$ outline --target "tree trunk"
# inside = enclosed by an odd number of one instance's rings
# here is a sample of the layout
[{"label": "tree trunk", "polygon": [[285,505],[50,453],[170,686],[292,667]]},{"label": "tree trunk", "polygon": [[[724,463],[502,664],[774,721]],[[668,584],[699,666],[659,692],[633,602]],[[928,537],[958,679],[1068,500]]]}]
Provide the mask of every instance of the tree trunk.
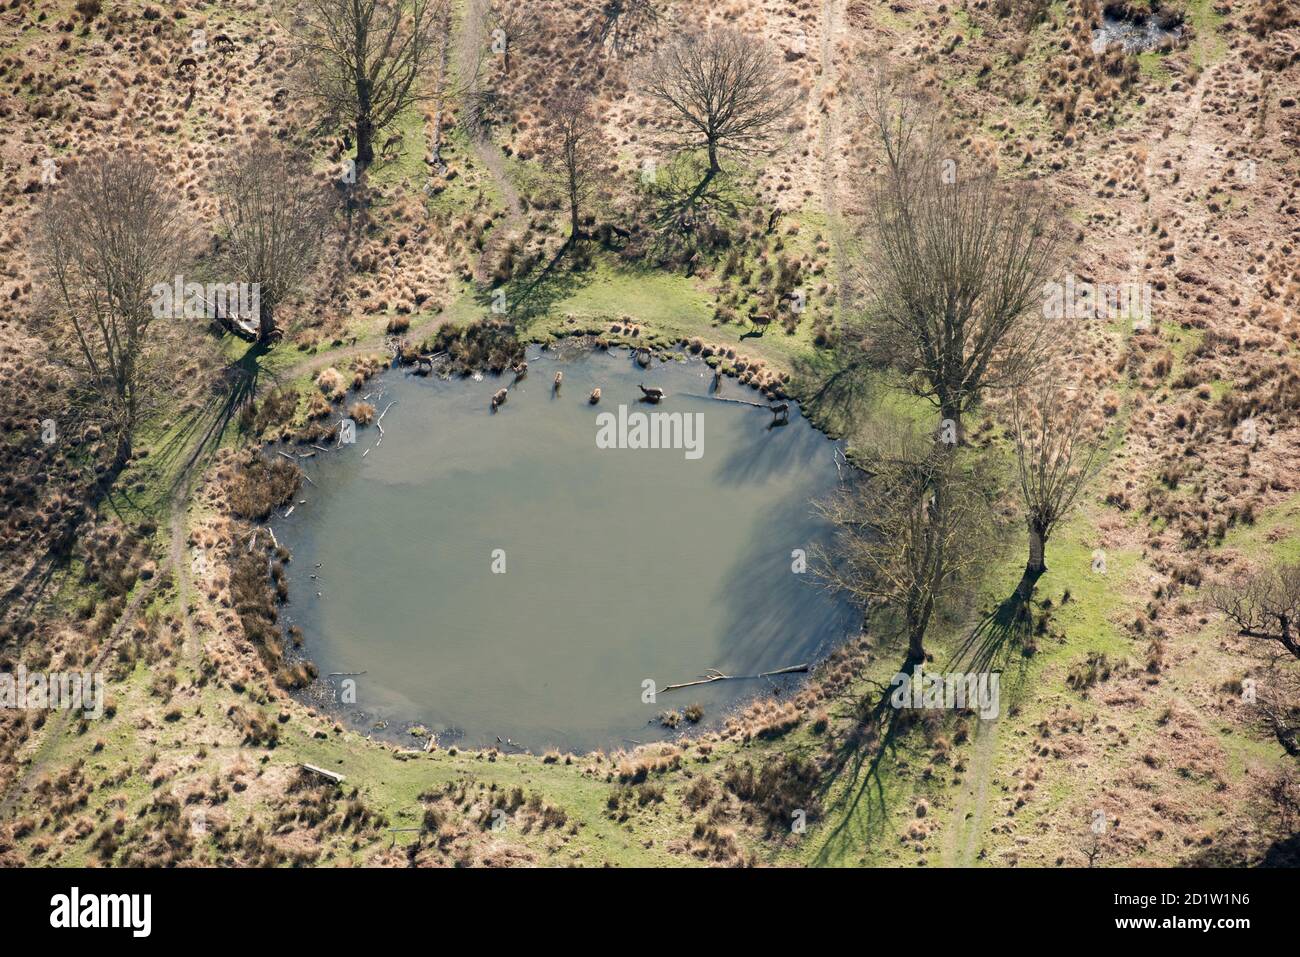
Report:
[{"label": "tree trunk", "polygon": [[919,608],[910,603],[906,612],[906,625],[908,637],[908,649],[906,661],[906,667],[925,662],[926,654],[924,647],[924,639],[927,631],[932,605],[929,601],[924,601]]},{"label": "tree trunk", "polygon": [[374,162],[373,138],[373,128],[370,119],[366,117],[358,116],[356,123],[357,151],[356,156],[356,165],[358,174]]},{"label": "tree trunk", "polygon": [[708,144],[709,170],[709,174],[716,174],[721,172],[716,142],[710,140]]},{"label": "tree trunk", "polygon": [[964,444],[964,433],[962,425],[962,411],[959,403],[941,400],[940,409],[941,419],[939,433],[939,443],[953,447]]},{"label": "tree trunk", "polygon": [[1022,601],[1028,601],[1031,597],[1038,580],[1048,570],[1045,561],[1045,546],[1048,532],[1038,522],[1028,520],[1029,546],[1029,557],[1020,582],[1017,588],[1017,594]]},{"label": "tree trunk", "polygon": [[270,343],[275,336],[276,330],[274,318],[274,307],[272,303],[264,300],[259,303],[259,322],[258,343]]},{"label": "tree trunk", "polygon": [[132,435],[133,425],[130,421],[121,426],[118,432],[115,454],[110,470],[110,474],[115,476],[125,467],[130,458],[132,450]]}]

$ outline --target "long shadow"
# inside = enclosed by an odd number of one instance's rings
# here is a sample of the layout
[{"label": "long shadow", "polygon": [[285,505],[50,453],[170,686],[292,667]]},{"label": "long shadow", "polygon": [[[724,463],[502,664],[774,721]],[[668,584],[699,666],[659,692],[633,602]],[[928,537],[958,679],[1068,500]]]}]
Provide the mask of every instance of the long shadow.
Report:
[{"label": "long shadow", "polygon": [[261,360],[270,348],[267,344],[255,343],[250,345],[243,355],[224,369],[205,402],[181,420],[178,426],[155,454],[163,469],[173,471],[173,477],[167,491],[174,493],[186,483],[195,469],[204,466],[216,451],[231,420],[245,403],[254,398],[262,371]]},{"label": "long shadow", "polygon": [[1022,648],[1033,631],[1032,605],[1014,591],[991,613],[981,619],[955,652],[947,670],[977,673],[988,671],[997,662],[1005,662],[1013,651]]},{"label": "long shadow", "polygon": [[[860,705],[859,717],[833,752],[830,768],[823,776],[818,789],[826,817],[831,810],[837,814],[838,822],[829,830],[816,855],[815,863],[823,867],[831,862],[831,852],[842,840],[851,839],[857,845],[865,844],[870,838],[883,836],[889,815],[889,809],[882,771],[886,761],[897,754],[897,739],[907,730],[900,718],[903,712],[889,705],[893,689],[886,685],[876,703]],[[865,801],[866,815],[861,829],[849,834],[850,823],[856,821]],[[830,799],[842,781],[845,786],[835,799]]]},{"label": "long shadow", "polygon": [[769,410],[761,407],[752,410],[754,432],[766,431],[768,435],[752,442],[736,444],[729,452],[718,473],[719,480],[729,485],[760,483],[794,471],[806,472],[820,470],[829,478],[834,476],[835,450],[840,446],[805,422],[795,403],[789,403],[795,408],[788,422],[795,428],[772,430],[773,416]]},{"label": "long shadow", "polygon": [[500,303],[499,293],[504,293],[508,315],[520,328],[526,328],[530,321],[549,312],[556,303],[568,297],[591,281],[591,274],[559,269],[560,265],[575,244],[570,240],[564,244],[546,264],[522,276],[514,277],[500,286],[483,288],[475,294],[476,301],[488,309]]}]

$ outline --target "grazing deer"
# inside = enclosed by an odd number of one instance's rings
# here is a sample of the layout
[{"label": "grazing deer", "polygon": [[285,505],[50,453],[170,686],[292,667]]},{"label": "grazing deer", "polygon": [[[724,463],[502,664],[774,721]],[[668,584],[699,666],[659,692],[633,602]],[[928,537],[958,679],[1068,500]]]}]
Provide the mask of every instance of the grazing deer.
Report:
[{"label": "grazing deer", "polygon": [[403,133],[399,130],[384,141],[380,152],[384,155],[388,155],[390,148],[395,148],[400,151],[403,140]]},{"label": "grazing deer", "polygon": [[638,385],[643,394],[645,401],[652,403],[657,403],[663,399],[666,394],[663,389],[655,387],[647,388],[642,384]]},{"label": "grazing deer", "polygon": [[270,38],[259,41],[257,55],[252,65],[254,68],[260,65],[267,56],[274,52],[276,48],[276,42]]},{"label": "grazing deer", "polygon": [[508,392],[507,388],[502,388],[493,395],[491,401],[491,409],[494,413],[499,406],[505,403],[507,398]]}]

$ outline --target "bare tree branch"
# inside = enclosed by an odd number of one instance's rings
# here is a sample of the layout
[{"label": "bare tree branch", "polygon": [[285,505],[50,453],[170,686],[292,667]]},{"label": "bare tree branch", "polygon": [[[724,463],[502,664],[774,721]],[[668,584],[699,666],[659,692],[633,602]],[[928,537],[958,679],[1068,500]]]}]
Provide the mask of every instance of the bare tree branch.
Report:
[{"label": "bare tree branch", "polygon": [[173,191],[167,189],[158,168],[142,156],[124,152],[89,160],[73,172],[46,202],[39,217],[36,259],[61,345],[66,343],[73,363],[105,403],[118,431],[118,463],[125,462],[148,380],[154,321],[160,317],[156,304],[156,286],[170,289],[190,253],[191,235]]},{"label": "bare tree branch", "polygon": [[341,120],[350,118],[355,127],[357,167],[364,169],[374,161],[374,137],[412,105],[430,96],[422,84],[426,72],[440,60],[443,45],[449,42],[448,0],[306,0],[304,17],[295,26],[295,38],[308,90],[323,111]]},{"label": "bare tree branch", "polygon": [[1055,215],[1042,194],[1027,183],[1001,184],[991,171],[968,171],[943,157],[939,125],[930,107],[906,90],[887,87],[862,101],[880,148],[883,172],[870,184],[863,234],[867,251],[854,277],[864,300],[862,316],[847,329],[846,342],[901,373],[911,391],[933,402],[945,420],[951,420],[961,441],[961,419],[987,391],[1019,387],[1043,364],[1051,343],[1041,310],[1042,290],[1053,269],[1058,243]]},{"label": "bare tree branch", "polygon": [[703,149],[708,153],[708,178],[721,172],[720,155],[725,152],[756,154],[770,153],[776,126],[789,117],[798,93],[763,41],[730,29],[717,29],[701,35],[685,34],[664,46],[650,63],[646,84],[646,93],[661,105],[665,128],[664,143],[674,150]]},{"label": "bare tree branch", "polygon": [[257,285],[259,292],[258,341],[268,343],[280,335],[275,318],[278,307],[296,291],[315,266],[332,209],[330,193],[313,176],[308,159],[285,151],[265,137],[240,150],[231,166],[219,176],[215,185],[224,242],[222,256],[235,280]]},{"label": "bare tree branch", "polygon": [[1018,592],[1023,600],[1029,598],[1038,579],[1046,572],[1045,549],[1050,535],[1071,510],[1081,490],[1094,474],[1099,448],[1090,438],[1087,428],[1088,405],[1076,391],[1061,386],[1055,376],[1044,376],[1029,389],[1016,393],[1012,405],[1012,434],[1016,450],[1018,477],[1029,537],[1029,556]]}]

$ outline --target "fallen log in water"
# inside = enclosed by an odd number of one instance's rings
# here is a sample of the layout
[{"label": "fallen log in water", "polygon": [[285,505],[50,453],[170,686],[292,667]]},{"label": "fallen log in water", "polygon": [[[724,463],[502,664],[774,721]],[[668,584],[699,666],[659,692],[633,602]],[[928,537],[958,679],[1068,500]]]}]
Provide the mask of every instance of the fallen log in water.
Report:
[{"label": "fallen log in water", "polygon": [[768,404],[741,399],[714,395],[702,395],[691,393],[681,393],[690,397],[741,404],[764,409],[771,409]]},{"label": "fallen log in water", "polygon": [[665,692],[678,689],[702,685],[718,681],[729,680],[750,680],[770,677],[787,674],[802,673],[809,672],[810,666],[805,663],[753,675],[745,675],[733,676],[724,674],[713,668],[707,669],[705,675],[698,680],[670,685],[664,688]]}]

